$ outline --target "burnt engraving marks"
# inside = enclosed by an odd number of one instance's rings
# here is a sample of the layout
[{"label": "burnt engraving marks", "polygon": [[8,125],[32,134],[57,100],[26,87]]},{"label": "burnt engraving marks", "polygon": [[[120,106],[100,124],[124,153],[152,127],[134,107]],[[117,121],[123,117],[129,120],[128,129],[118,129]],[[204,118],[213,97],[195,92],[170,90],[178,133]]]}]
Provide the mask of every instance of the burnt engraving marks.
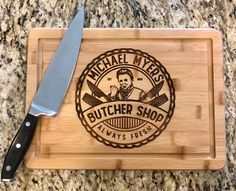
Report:
[{"label": "burnt engraving marks", "polygon": [[123,48],[124,49],[115,49],[104,53],[93,59],[82,73],[78,81],[76,91],[76,110],[79,118],[86,129],[94,138],[108,146],[119,148],[129,148],[138,147],[148,143],[160,135],[167,126],[171,119],[174,112],[175,102],[175,92],[172,80],[169,74],[163,65],[155,58],[147,53],[143,52],[139,50]]}]

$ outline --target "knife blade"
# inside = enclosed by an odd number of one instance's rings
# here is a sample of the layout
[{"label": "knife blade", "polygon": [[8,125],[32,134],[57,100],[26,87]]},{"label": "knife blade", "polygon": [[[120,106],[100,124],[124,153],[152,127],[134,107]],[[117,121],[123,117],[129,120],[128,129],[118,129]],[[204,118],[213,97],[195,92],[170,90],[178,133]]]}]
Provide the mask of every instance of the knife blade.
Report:
[{"label": "knife blade", "polygon": [[84,100],[82,101],[86,101],[85,102],[93,107],[94,107],[103,103],[102,101],[98,99],[87,93],[86,92],[82,99]]},{"label": "knife blade", "polygon": [[140,98],[139,101],[144,101],[147,97],[152,98],[160,91],[164,83],[164,80],[160,82],[156,85],[149,91]]},{"label": "knife blade", "polygon": [[155,107],[158,107],[163,104],[167,102],[168,100],[168,96],[167,98],[166,94],[163,94],[147,102],[149,104]]},{"label": "knife blade", "polygon": [[110,96],[107,96],[104,92],[91,82],[88,80],[87,79],[87,83],[89,87],[96,96],[100,98],[103,97],[108,101],[110,101],[112,100],[108,97]]},{"label": "knife blade", "polygon": [[33,99],[29,110],[25,118],[13,140],[11,144],[5,157],[2,169],[1,180],[4,181],[13,181],[15,176],[16,171],[18,167],[22,161],[28,149],[33,137],[37,124],[38,117],[42,115],[51,116],[55,116],[59,110],[70,83],[77,61],[81,43],[84,23],[84,7],[81,7],[76,15],[70,24],[68,29],[65,33],[55,54],[51,61],[45,74]]}]

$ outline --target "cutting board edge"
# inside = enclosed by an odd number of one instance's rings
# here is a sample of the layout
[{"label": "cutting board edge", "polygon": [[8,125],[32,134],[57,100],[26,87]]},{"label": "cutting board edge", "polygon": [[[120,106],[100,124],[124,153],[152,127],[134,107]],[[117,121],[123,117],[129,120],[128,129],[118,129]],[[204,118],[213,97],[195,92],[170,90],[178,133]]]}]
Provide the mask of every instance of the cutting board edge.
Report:
[{"label": "cutting board edge", "polygon": [[[215,154],[216,158],[212,160],[202,160],[205,161],[209,161],[207,162],[218,164],[215,166],[219,166],[216,168],[212,168],[214,169],[218,169],[223,168],[223,166],[225,162],[225,158],[223,159],[217,159],[218,155],[218,154],[222,154],[222,149],[222,148],[220,149],[221,151],[219,151],[217,141],[216,144],[216,152]],[[33,40],[37,40],[40,36],[41,35],[37,36],[37,32],[39,31],[44,33],[42,34],[45,34],[45,29],[35,29],[30,32],[30,38],[33,42]],[[216,40],[214,39],[221,40],[221,36],[220,32],[214,29],[210,29],[211,32],[214,33],[213,37],[210,38],[214,40]],[[25,162],[25,163],[28,168],[38,169],[33,165],[32,167],[30,164],[31,161],[29,160],[36,160],[36,158],[32,157],[27,161],[26,159]],[[189,29],[166,29],[164,28],[159,30],[168,31],[176,31],[174,30],[183,31],[189,31]],[[60,34],[58,35],[63,35],[63,34],[66,29],[51,29],[56,31]],[[37,48],[35,47],[29,46],[29,48],[27,49],[34,48],[35,48],[35,51],[37,51]],[[86,29],[84,30],[91,31],[95,29],[93,29]],[[136,30],[141,31],[145,29],[133,29]],[[198,31],[199,29],[191,29],[194,31]],[[206,31],[205,29],[201,30],[202,29],[199,30],[205,32]],[[157,168],[158,169],[169,169],[167,168]],[[100,29],[97,30],[107,30],[102,28]],[[29,54],[28,54],[28,57],[33,56]],[[126,30],[133,30],[131,29],[123,29]],[[154,30],[156,29],[150,29],[150,31]],[[131,168],[124,168],[127,169],[133,169]],[[122,32],[122,28],[117,30],[121,30]],[[217,127],[220,129],[223,129],[219,127]],[[66,168],[60,167],[61,168],[65,169]],[[28,49],[28,52],[29,53],[30,51]],[[220,148],[222,146],[220,145],[219,145]],[[180,168],[175,168],[178,169],[182,169]],[[74,168],[72,169],[76,169],[78,168]],[[156,168],[152,168],[152,169],[156,169]],[[186,169],[190,169],[192,168],[188,168]],[[223,133],[225,134],[224,130]],[[28,66],[28,61],[27,64]],[[120,159],[115,159],[118,160]],[[84,168],[79,168],[82,169]],[[200,169],[202,168],[197,168]],[[181,38],[180,36],[179,38]],[[29,83],[28,81],[27,83]],[[186,159],[185,161],[187,161]],[[50,168],[49,166],[48,168]],[[53,167],[52,169],[54,169]],[[146,169],[145,167],[144,169]],[[29,108],[29,105],[28,106]],[[216,162],[213,162],[214,161]]]},{"label": "cutting board edge", "polygon": [[[150,169],[151,170],[219,170],[225,167],[225,158],[220,157],[212,159],[171,159],[156,159],[150,158],[141,159],[134,158],[136,159],[118,159],[120,158],[112,159],[103,158],[97,159],[93,159],[89,158],[83,159],[66,159],[67,161],[66,163],[62,163],[65,159],[64,157],[55,159],[45,158],[38,158],[32,155],[31,157],[24,161],[26,167],[30,169],[81,169],[79,170],[85,169],[92,170],[90,169],[111,170],[136,170],[134,169],[146,170]],[[166,165],[167,162],[170,165]]]}]

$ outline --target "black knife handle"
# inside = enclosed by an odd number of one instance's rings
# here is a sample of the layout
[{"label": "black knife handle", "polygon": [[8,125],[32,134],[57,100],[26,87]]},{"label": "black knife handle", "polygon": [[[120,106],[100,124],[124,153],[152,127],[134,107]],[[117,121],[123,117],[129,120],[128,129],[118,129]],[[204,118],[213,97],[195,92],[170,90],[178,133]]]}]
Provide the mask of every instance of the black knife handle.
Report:
[{"label": "black knife handle", "polygon": [[2,181],[13,181],[14,179],[15,173],[17,169],[24,157],[28,149],[33,137],[37,124],[37,117],[28,113],[25,118],[20,128],[14,138],[6,155],[3,164],[1,177]]}]

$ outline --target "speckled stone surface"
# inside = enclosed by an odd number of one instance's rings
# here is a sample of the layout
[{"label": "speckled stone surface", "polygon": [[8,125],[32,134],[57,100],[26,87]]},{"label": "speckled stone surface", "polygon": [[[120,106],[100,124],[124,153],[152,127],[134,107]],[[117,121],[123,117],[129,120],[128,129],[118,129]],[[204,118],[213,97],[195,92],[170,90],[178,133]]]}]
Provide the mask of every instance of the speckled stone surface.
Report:
[{"label": "speckled stone surface", "polygon": [[129,0],[116,0],[118,1],[100,0],[77,1],[75,0],[21,0],[17,1],[9,0],[0,0],[0,37],[0,161],[2,165],[4,155],[18,127],[24,116],[24,104],[26,80],[26,56],[27,40],[30,29],[37,27],[68,27],[68,24],[80,6],[84,3],[86,11],[85,27],[182,27],[186,28],[207,27],[218,29],[222,32],[224,44],[224,72],[225,94],[225,111],[227,147],[227,161],[224,169],[213,171],[143,171],[139,170],[131,171],[124,171],[120,170],[114,171],[92,170],[94,171],[80,170],[30,170],[21,166],[18,171],[15,182],[11,183],[0,183],[0,190],[45,190],[123,190],[196,190],[236,190],[236,0],[212,1],[214,0],[199,0],[165,1],[143,0],[139,1]]}]

